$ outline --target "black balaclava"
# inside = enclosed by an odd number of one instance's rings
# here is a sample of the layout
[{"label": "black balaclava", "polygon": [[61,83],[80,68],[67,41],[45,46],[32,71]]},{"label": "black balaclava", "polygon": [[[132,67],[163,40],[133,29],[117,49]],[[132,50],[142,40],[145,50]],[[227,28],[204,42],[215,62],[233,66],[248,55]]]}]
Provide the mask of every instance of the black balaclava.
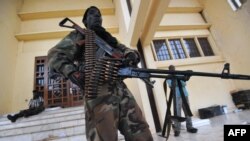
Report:
[{"label": "black balaclava", "polygon": [[[104,40],[110,45],[114,47],[116,47],[118,43],[117,39],[110,34],[110,33],[106,31],[106,29],[101,26],[97,26],[99,27],[93,27],[92,30],[94,30],[96,34]],[[86,27],[87,27],[86,23],[84,21],[86,20],[88,11],[90,10],[88,9],[94,8],[100,12],[101,13],[99,9],[98,8],[94,6],[90,6],[90,7],[86,9],[85,13],[84,13],[82,21],[85,26]]]}]

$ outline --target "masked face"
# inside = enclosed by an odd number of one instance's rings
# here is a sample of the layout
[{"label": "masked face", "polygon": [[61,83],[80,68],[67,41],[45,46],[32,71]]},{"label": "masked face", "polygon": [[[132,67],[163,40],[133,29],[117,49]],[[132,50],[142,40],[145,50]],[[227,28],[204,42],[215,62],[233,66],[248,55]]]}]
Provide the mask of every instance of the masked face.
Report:
[{"label": "masked face", "polygon": [[102,25],[102,19],[101,14],[98,9],[94,8],[90,8],[87,12],[86,19],[85,18],[84,22],[86,26],[87,27],[85,28],[92,29],[94,28]]}]

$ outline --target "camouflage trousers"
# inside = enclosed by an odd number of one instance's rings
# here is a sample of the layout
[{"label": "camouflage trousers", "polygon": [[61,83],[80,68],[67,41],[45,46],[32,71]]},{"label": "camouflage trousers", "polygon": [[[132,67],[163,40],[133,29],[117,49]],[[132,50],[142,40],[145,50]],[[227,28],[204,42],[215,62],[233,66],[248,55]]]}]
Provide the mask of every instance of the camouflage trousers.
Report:
[{"label": "camouflage trousers", "polygon": [[107,84],[101,87],[101,92],[96,99],[85,100],[86,122],[86,135],[88,141],[118,141],[118,129],[124,136],[126,141],[153,141],[153,139],[147,123],[144,118],[140,109],[133,96],[126,86],[123,82],[118,82],[112,86]]}]

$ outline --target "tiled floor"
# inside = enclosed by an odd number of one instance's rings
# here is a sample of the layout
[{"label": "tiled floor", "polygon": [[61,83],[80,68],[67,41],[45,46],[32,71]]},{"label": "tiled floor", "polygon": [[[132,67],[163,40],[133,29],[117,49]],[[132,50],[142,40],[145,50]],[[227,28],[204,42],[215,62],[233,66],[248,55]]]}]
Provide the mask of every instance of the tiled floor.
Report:
[{"label": "tiled floor", "polygon": [[[182,129],[181,132],[180,136],[174,138],[173,131],[171,131],[168,141],[223,141],[224,139],[224,125],[227,124],[238,124],[236,125],[245,124],[250,124],[250,110],[245,110],[240,112],[234,113],[229,113],[225,115],[218,116],[208,119],[210,120],[210,124],[205,125],[201,126],[198,127],[198,133],[194,134],[193,134],[186,132],[185,128]],[[166,141],[166,139],[159,136],[155,134],[154,137],[154,141]]]}]

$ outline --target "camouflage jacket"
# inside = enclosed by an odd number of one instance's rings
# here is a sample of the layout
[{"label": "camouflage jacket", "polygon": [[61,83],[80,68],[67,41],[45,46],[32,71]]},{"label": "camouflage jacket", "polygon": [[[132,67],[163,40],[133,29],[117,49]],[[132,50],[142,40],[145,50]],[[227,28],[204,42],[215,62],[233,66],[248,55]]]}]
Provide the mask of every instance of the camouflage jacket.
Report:
[{"label": "camouflage jacket", "polygon": [[[84,64],[83,56],[84,48],[85,47],[81,47],[77,44],[80,40],[84,40],[85,37],[83,35],[76,31],[73,31],[68,34],[68,35],[52,48],[48,51],[48,64],[50,69],[54,72],[58,73],[62,75],[66,78],[73,72],[79,70],[79,66],[73,62],[76,62],[74,61],[82,62],[82,60]],[[139,53],[135,50],[130,49],[124,45],[119,43],[118,43],[116,47],[114,48],[117,48],[123,52],[125,54],[129,53],[130,52],[135,52],[137,55],[139,60]]]}]

